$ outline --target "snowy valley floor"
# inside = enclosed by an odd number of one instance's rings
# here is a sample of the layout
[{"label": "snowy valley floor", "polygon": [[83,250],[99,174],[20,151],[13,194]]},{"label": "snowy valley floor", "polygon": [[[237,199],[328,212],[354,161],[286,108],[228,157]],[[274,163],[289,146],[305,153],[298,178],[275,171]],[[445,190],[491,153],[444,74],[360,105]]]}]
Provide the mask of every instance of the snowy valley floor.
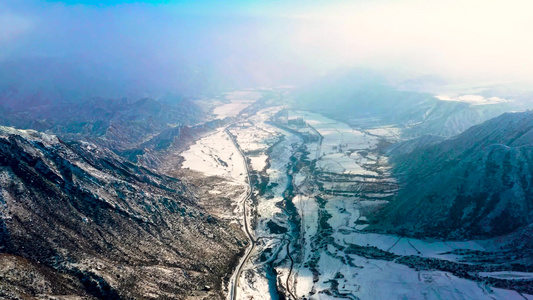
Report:
[{"label": "snowy valley floor", "polygon": [[[244,227],[243,217],[247,218],[256,245],[238,280],[237,299],[517,299],[533,299],[524,293],[494,287],[480,278],[491,278],[495,280],[532,280],[533,274],[523,272],[509,272],[477,268],[465,261],[467,253],[486,250],[491,247],[490,241],[447,242],[422,240],[365,232],[366,222],[365,213],[390,200],[398,188],[394,179],[390,176],[387,158],[380,154],[380,147],[394,141],[399,131],[394,128],[354,129],[345,124],[314,113],[298,111],[284,111],[282,107],[266,107],[202,138],[181,154],[183,158],[182,166],[197,185],[205,184],[200,198],[205,206],[220,216],[232,220],[238,226]],[[238,147],[246,157],[252,188],[252,197],[247,200],[247,169]],[[236,107],[250,102],[240,94]],[[464,270],[459,277],[456,269]],[[244,204],[248,213],[243,216]]]}]

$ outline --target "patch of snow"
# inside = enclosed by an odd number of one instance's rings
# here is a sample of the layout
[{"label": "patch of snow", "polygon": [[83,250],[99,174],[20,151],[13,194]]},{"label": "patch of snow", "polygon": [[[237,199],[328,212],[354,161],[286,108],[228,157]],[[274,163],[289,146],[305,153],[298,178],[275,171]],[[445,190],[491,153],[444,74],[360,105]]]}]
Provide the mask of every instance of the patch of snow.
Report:
[{"label": "patch of snow", "polygon": [[474,105],[478,105],[495,104],[509,102],[509,100],[504,99],[497,97],[489,97],[487,98],[480,95],[465,95],[457,96],[437,95],[436,98],[442,101],[455,101],[469,103]]},{"label": "patch of snow", "polygon": [[45,143],[43,144],[50,145],[59,144],[59,140],[56,135],[51,135],[29,129],[28,130],[16,129],[12,127],[0,126],[0,136],[19,135],[30,141],[41,141]]},{"label": "patch of snow", "polygon": [[252,168],[253,169],[257,171],[261,171],[262,170],[266,167],[267,163],[268,156],[263,154],[262,155],[254,156],[248,156],[248,157],[250,160]]},{"label": "patch of snow", "polygon": [[195,171],[201,172],[209,176],[219,176],[235,180],[241,183],[246,181],[246,169],[239,153],[228,136],[223,129],[219,130],[199,140],[188,149],[180,154],[184,157],[183,168],[188,168]]},{"label": "patch of snow", "polygon": [[227,94],[226,97],[230,102],[222,105],[218,106],[213,110],[213,114],[219,119],[223,119],[227,117],[236,117],[243,110],[251,104],[258,100],[262,96],[261,92],[257,91],[235,91]]}]

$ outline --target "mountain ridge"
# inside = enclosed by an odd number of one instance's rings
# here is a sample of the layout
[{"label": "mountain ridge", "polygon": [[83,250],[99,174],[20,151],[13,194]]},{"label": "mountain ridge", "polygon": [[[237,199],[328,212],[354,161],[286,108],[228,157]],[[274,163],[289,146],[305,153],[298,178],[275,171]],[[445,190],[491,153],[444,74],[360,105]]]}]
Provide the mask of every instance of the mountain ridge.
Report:
[{"label": "mountain ridge", "polygon": [[455,239],[492,237],[510,233],[533,222],[533,144],[533,112],[528,111],[520,113],[507,113],[478,125],[472,127],[461,134],[438,143],[423,146],[407,153],[400,154],[391,158],[394,173],[399,180],[402,187],[395,199],[391,204],[379,211],[373,219],[375,228],[384,228],[388,231],[417,236],[435,236]]},{"label": "mountain ridge", "polygon": [[[240,229],[216,218],[197,205],[186,184],[178,179],[158,174],[154,171],[127,161],[110,151],[86,142],[67,143],[56,137],[31,130],[22,130],[0,127],[0,221],[1,258],[9,264],[9,272],[1,274],[10,284],[2,285],[1,296],[14,299],[59,293],[64,296],[76,296],[105,299],[161,297],[181,300],[191,293],[201,293],[213,299],[223,299],[221,278],[227,277],[247,241]],[[24,283],[25,269],[39,278],[51,272],[50,280],[34,287]],[[49,286],[65,286],[61,290]]]}]

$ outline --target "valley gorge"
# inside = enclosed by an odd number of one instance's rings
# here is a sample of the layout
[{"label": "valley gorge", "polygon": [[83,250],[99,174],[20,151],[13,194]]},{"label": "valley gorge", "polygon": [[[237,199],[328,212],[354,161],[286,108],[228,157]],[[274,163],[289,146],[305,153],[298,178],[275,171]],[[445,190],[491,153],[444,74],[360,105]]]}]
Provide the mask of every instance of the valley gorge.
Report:
[{"label": "valley gorge", "polygon": [[0,0],[0,300],[533,300],[533,43],[533,1],[434,0],[357,1],[155,0]]},{"label": "valley gorge", "polygon": [[[530,113],[508,114],[469,129],[455,137],[400,139],[403,125],[351,125],[312,111],[305,111],[281,105],[290,95],[284,89],[239,91],[225,95],[226,99],[212,106],[218,115],[205,115],[206,123],[162,131],[136,150],[112,151],[87,141],[65,141],[61,138],[29,129],[24,130],[2,127],[2,208],[2,258],[4,262],[2,294],[6,298],[79,296],[86,299],[137,298],[214,299],[378,299],[386,297],[445,297],[522,299],[531,293],[528,277],[531,271],[529,247],[531,240],[527,216],[513,219],[524,221],[511,226],[486,227],[484,234],[477,234],[470,223],[458,224],[456,233],[445,236],[421,223],[410,223],[409,213],[416,213],[418,222],[437,223],[438,214],[423,215],[425,196],[419,192],[410,192],[409,177],[423,171],[411,155],[438,165],[450,159],[428,158],[423,155],[438,155],[437,147],[461,149],[448,144],[462,142],[482,149],[491,149],[493,143],[521,147],[522,154],[531,144],[525,124],[529,124]],[[456,209],[429,208],[456,219]],[[488,205],[478,219],[486,223],[493,213]],[[475,220],[467,215],[469,205],[464,203],[463,220]],[[421,195],[422,200],[413,200],[403,194]],[[526,194],[528,186],[522,179],[520,187]],[[429,180],[423,186],[427,189],[434,188]],[[498,132],[490,122],[503,126]],[[459,190],[455,199],[466,197]],[[528,211],[527,200],[520,212]],[[483,153],[465,149],[463,153]],[[463,190],[470,181],[462,182]]]}]

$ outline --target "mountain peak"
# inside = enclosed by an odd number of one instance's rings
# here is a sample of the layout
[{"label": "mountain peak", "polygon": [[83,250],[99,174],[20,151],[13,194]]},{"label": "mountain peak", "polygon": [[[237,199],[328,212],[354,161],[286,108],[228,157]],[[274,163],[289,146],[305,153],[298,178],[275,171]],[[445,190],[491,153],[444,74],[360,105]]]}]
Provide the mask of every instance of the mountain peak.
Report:
[{"label": "mountain peak", "polygon": [[450,238],[467,238],[490,237],[511,232],[533,222],[533,183],[533,116],[533,112],[528,111],[517,113],[507,113],[471,128],[455,137],[440,142],[422,146],[410,152],[405,152],[392,157],[394,172],[403,185],[393,202],[376,214],[376,227],[411,235],[428,236],[442,236]]}]

